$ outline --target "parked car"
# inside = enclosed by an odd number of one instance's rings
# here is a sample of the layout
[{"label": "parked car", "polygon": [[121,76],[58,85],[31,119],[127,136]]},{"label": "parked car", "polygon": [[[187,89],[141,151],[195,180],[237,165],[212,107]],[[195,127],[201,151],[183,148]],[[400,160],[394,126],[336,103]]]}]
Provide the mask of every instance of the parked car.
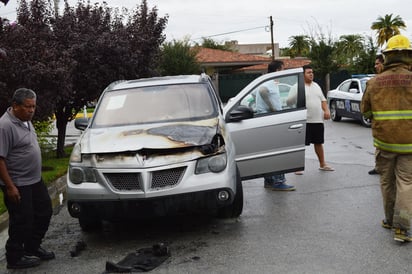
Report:
[{"label": "parked car", "polygon": [[[304,165],[306,114],[302,68],[263,75],[253,81],[228,103],[224,107],[209,77],[205,75],[194,75],[163,77],[114,82],[106,88],[98,101],[92,118],[77,118],[74,125],[83,131],[74,147],[70,160],[67,178],[68,209],[72,217],[78,218],[82,230],[89,230],[98,227],[102,220],[132,219],[157,215],[165,215],[197,210],[206,210],[228,218],[240,216],[243,209],[243,199],[242,180],[259,177],[272,172],[290,172],[303,169]],[[264,81],[278,81],[287,80],[298,90],[298,105],[275,113],[258,114],[247,105],[245,98]]]},{"label": "parked car", "polygon": [[360,105],[362,98],[364,92],[366,87],[366,82],[374,75],[367,75],[365,76],[355,77],[346,80],[339,84],[337,88],[328,92],[327,95],[328,104],[330,109],[331,115],[331,119],[334,121],[341,121],[342,117],[346,117],[354,119],[359,120],[363,126],[367,127],[371,127],[371,120],[364,117],[360,110]]}]

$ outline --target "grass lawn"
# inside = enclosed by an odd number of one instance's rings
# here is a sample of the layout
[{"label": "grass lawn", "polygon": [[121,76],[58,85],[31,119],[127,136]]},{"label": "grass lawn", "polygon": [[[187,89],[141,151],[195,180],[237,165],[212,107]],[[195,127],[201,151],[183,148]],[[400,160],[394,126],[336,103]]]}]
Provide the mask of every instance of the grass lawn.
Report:
[{"label": "grass lawn", "polygon": [[[66,174],[68,166],[70,154],[73,148],[74,147],[70,146],[65,148],[66,157],[62,158],[56,158],[56,152],[52,151],[46,154],[42,155],[42,176],[45,183],[48,186],[57,179]],[[4,213],[7,210],[4,204],[3,197],[3,193],[4,192],[0,191],[0,214]]]}]

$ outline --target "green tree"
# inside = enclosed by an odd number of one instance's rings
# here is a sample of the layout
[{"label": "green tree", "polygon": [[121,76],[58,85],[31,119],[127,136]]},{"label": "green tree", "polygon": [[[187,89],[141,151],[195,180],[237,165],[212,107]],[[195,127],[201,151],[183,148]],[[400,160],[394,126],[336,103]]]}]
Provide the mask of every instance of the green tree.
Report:
[{"label": "green tree", "polygon": [[193,74],[199,74],[201,71],[201,67],[198,61],[196,56],[198,52],[197,47],[192,47],[187,40],[180,41],[174,40],[171,42],[167,42],[163,44],[161,53],[160,71],[162,75],[170,75]]},{"label": "green tree", "polygon": [[360,52],[358,57],[355,61],[353,67],[354,67],[353,71],[357,73],[359,73],[370,74],[375,73],[374,65],[376,57],[378,53],[378,49],[374,42],[372,37],[369,36],[364,39],[363,44],[363,50],[361,51]]},{"label": "green tree", "polygon": [[311,49],[308,56],[311,60],[311,64],[315,72],[315,77],[321,79],[321,83],[319,83],[322,87],[325,94],[330,88],[330,83],[329,76],[331,72],[336,72],[339,67],[336,61],[335,52],[336,52],[335,47],[336,49],[335,42],[330,38],[326,38],[322,36],[317,40],[313,38],[311,40]]},{"label": "green tree", "polygon": [[197,45],[205,48],[216,49],[229,51],[233,51],[230,45],[231,44],[220,44],[216,41],[210,38],[203,37],[200,46],[198,43]]},{"label": "green tree", "polygon": [[384,17],[380,16],[378,16],[377,20],[372,23],[371,28],[371,29],[376,31],[377,35],[377,40],[378,46],[381,46],[385,44],[388,40],[390,38],[395,35],[400,34],[400,29],[406,29],[406,25],[404,21],[399,15],[394,17],[393,18],[393,14],[386,14]]},{"label": "green tree", "polygon": [[293,36],[289,37],[289,53],[291,57],[300,57],[305,56],[308,54],[310,47],[310,41],[309,36],[305,35],[295,35],[297,36]]},{"label": "green tree", "polygon": [[361,35],[355,34],[351,34],[349,35],[344,35],[340,36],[339,40],[336,45],[337,49],[339,52],[339,54],[345,56],[347,62],[352,63],[358,56],[362,50],[363,48],[363,38]]}]

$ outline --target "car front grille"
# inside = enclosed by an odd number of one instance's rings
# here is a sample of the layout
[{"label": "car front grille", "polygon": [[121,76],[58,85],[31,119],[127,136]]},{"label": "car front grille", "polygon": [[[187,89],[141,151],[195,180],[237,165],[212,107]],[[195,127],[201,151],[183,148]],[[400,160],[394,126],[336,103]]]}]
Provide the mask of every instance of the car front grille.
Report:
[{"label": "car front grille", "polygon": [[107,180],[111,185],[113,188],[119,191],[142,191],[143,189],[143,184],[142,179],[139,173],[106,173],[105,176]]},{"label": "car front grille", "polygon": [[183,176],[184,172],[186,168],[184,167],[180,167],[178,168],[170,169],[157,171],[152,173],[151,189],[158,189],[160,188],[171,187],[178,184]]},{"label": "car front grille", "polygon": [[[109,183],[115,190],[120,191],[145,191],[142,177],[140,173],[105,173],[104,175]],[[172,187],[178,184],[185,173],[186,167],[177,168],[155,171],[147,178],[151,178],[151,182],[147,185],[149,186],[149,190],[155,190]]]}]

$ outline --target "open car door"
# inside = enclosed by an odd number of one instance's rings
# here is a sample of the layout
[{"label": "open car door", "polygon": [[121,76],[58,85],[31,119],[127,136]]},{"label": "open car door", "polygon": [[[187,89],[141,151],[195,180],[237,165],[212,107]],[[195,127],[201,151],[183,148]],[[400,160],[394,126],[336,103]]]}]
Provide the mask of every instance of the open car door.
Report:
[{"label": "open car door", "polygon": [[[305,155],[305,140],[306,120],[305,91],[303,75],[303,70],[299,68],[280,71],[263,75],[251,82],[234,97],[230,99],[224,108],[224,116],[236,149],[236,160],[242,179],[247,179],[264,176],[265,174],[286,173],[304,169]],[[262,86],[275,85],[279,92],[281,109],[274,111],[263,111],[256,103],[256,98]]]}]

